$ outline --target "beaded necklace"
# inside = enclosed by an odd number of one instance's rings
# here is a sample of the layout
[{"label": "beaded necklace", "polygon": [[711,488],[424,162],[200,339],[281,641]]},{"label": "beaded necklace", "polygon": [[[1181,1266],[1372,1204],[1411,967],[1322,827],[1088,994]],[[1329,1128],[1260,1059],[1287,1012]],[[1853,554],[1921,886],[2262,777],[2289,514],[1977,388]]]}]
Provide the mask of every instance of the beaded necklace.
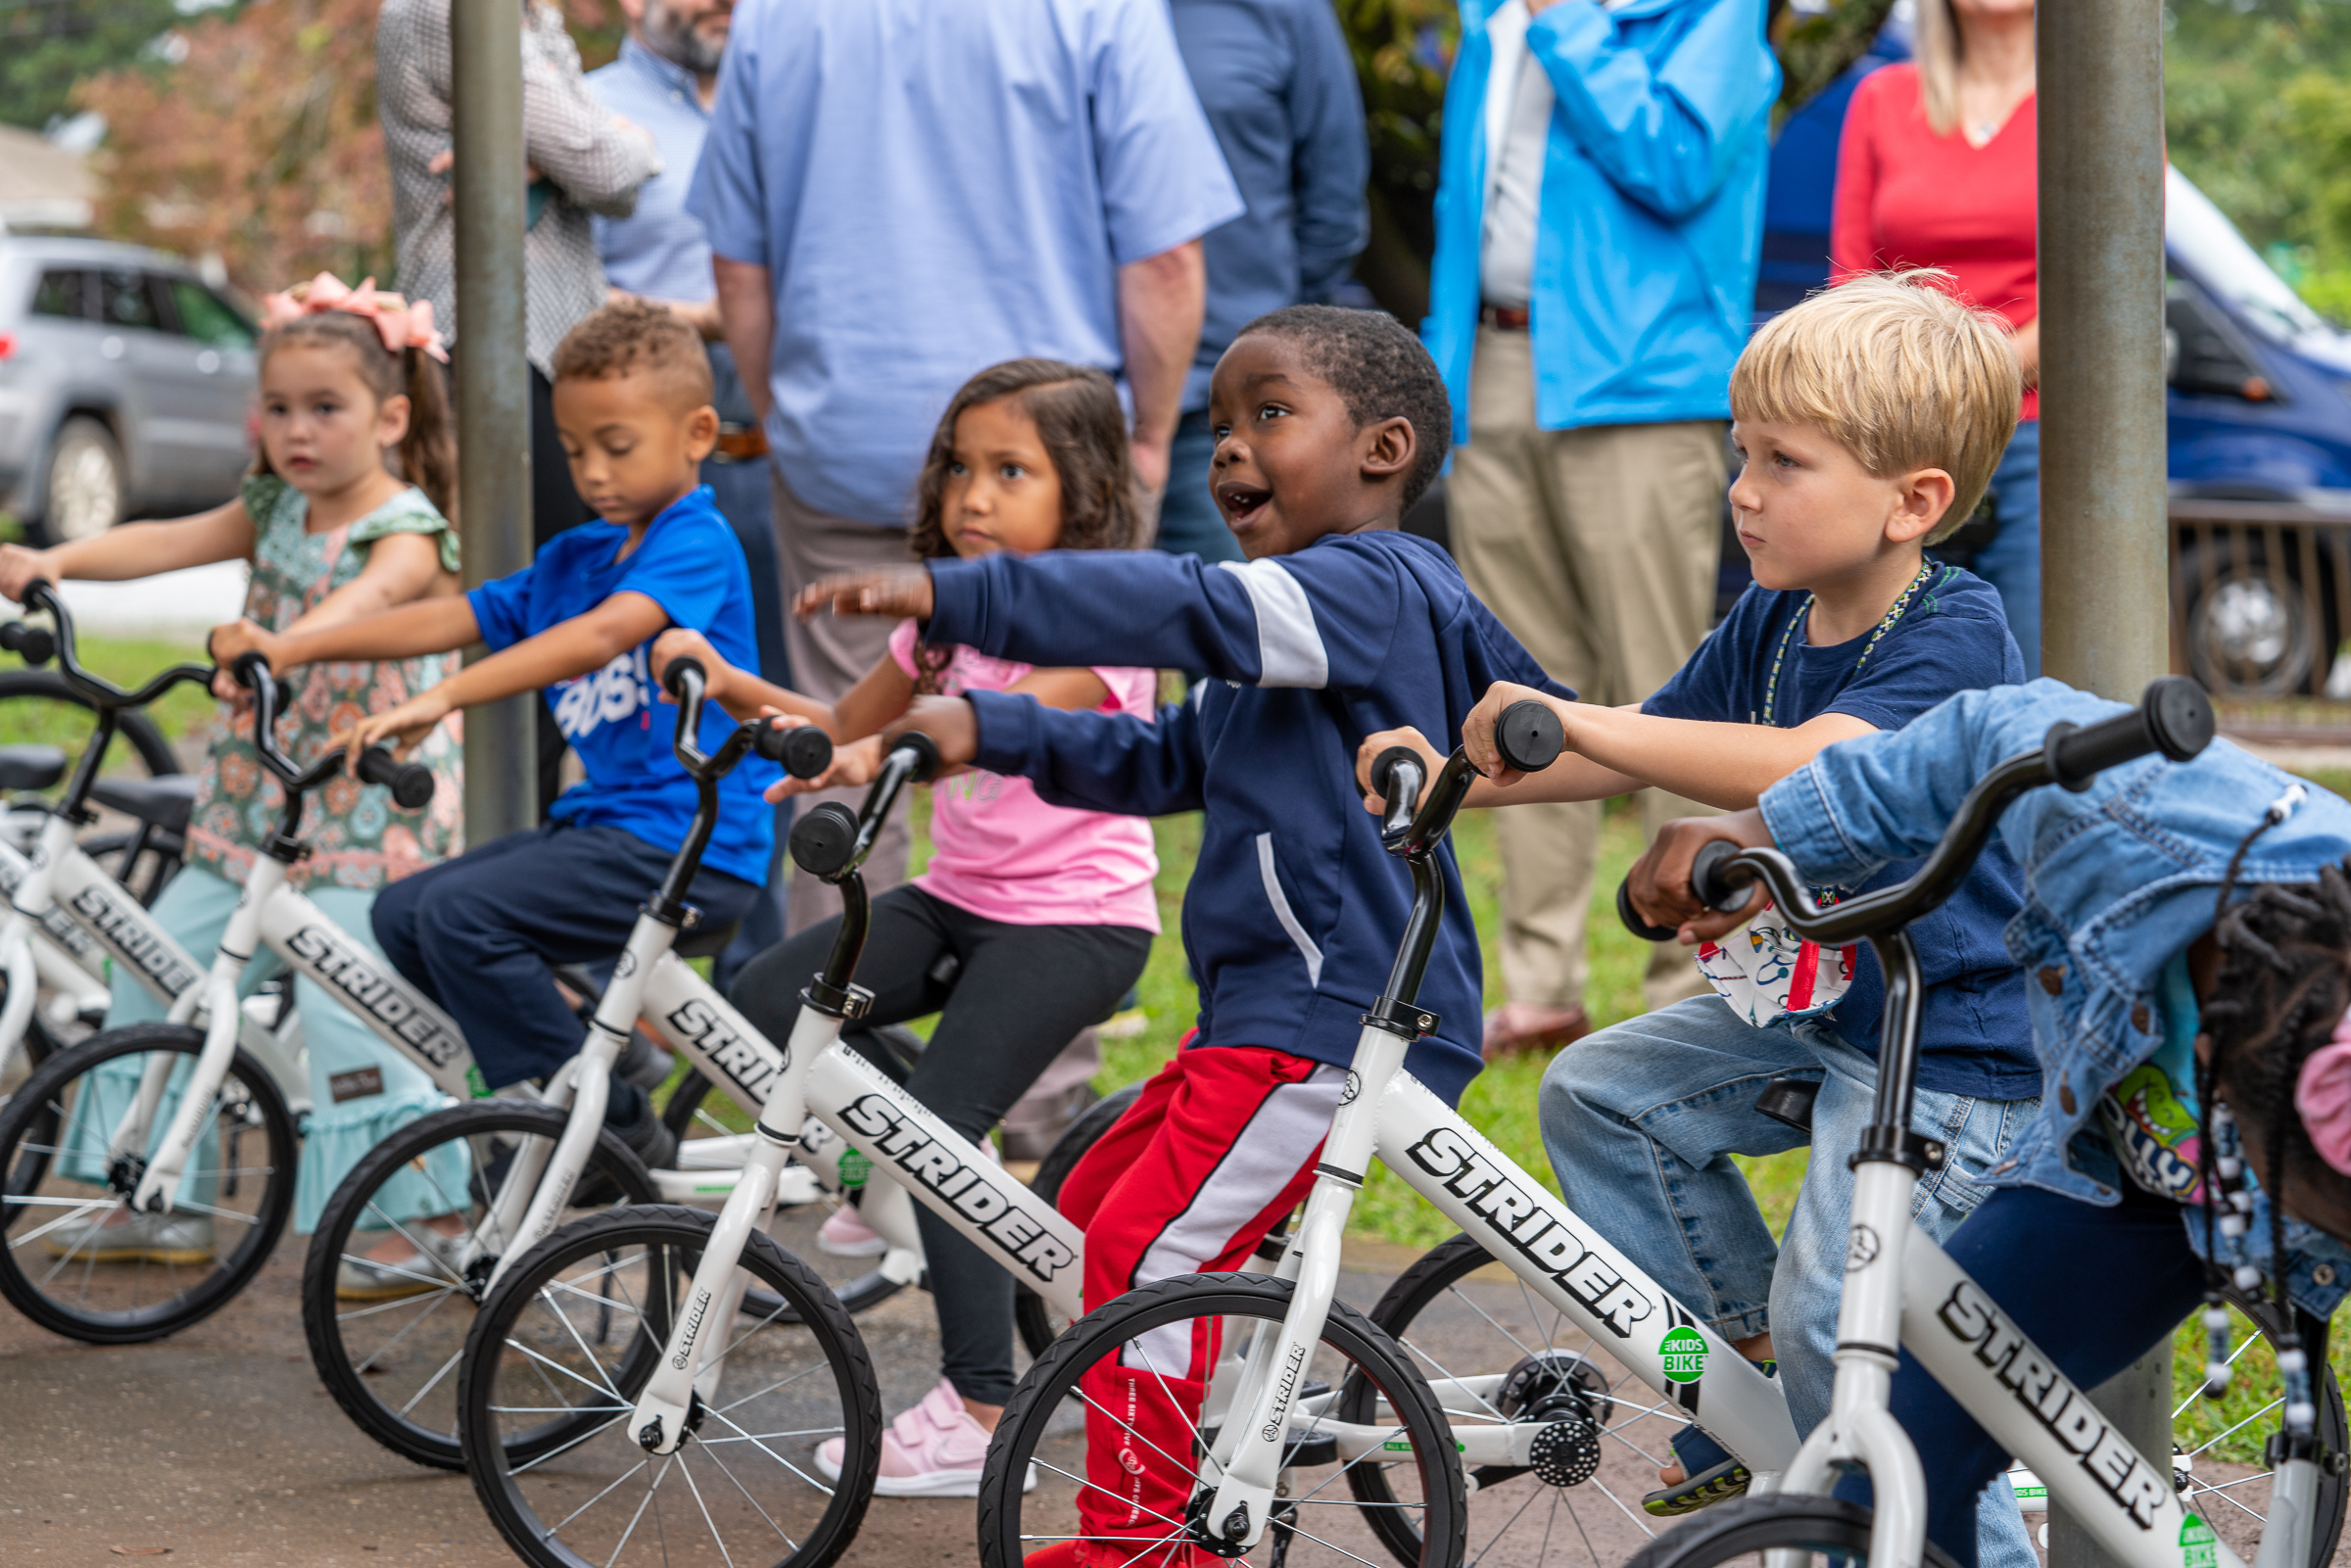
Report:
[{"label": "beaded necklace", "polygon": [[[1785,629],[1775,651],[1760,720],[1764,725],[1776,727],[1776,696],[1783,667],[1796,633],[1804,624],[1817,595],[1809,593]],[[1854,668],[1856,675],[1863,668],[1877,644],[1904,614],[1915,597],[1936,572],[1938,563],[1928,560],[1868,638]]]}]

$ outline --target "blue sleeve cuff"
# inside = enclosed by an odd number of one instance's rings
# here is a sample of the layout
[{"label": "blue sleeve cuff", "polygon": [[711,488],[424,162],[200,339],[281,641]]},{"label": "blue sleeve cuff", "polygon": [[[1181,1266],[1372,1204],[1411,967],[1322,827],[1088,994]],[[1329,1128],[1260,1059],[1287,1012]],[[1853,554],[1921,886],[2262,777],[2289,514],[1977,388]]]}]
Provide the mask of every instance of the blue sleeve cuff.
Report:
[{"label": "blue sleeve cuff", "polygon": [[995,691],[972,691],[965,694],[973,708],[979,735],[974,766],[1004,776],[1019,777],[1026,775],[1040,742],[1040,706],[1032,696]]},{"label": "blue sleeve cuff", "polygon": [[469,591],[466,596],[477,623],[477,632],[484,644],[493,652],[501,651],[516,641],[509,633],[510,629],[493,592],[496,583],[489,583]]},{"label": "blue sleeve cuff", "polygon": [[983,646],[986,599],[986,582],[979,562],[936,560],[929,563],[935,604],[931,616],[919,627],[925,642],[940,646],[952,644],[974,647],[984,652],[994,652]]},{"label": "blue sleeve cuff", "polygon": [[[1778,846],[1791,857],[1807,879],[1821,885],[1854,886],[1877,869],[1879,863],[1863,857],[1846,831],[1824,771],[1817,758],[1770,786],[1758,802],[1765,824]],[[1862,743],[1858,739],[1842,744]]]}]

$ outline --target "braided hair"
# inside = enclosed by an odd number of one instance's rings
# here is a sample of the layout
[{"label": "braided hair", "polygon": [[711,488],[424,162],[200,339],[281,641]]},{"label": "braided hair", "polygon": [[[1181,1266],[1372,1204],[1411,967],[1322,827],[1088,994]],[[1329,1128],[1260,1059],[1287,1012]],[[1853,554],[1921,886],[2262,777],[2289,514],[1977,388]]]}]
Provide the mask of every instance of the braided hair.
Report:
[{"label": "braided hair", "polygon": [[[2283,1193],[2289,1175],[2343,1182],[2317,1153],[2295,1106],[2296,1087],[2303,1065],[2351,1008],[2351,882],[2342,867],[2327,866],[2312,884],[2262,883],[2232,906],[2238,876],[2255,840],[2287,816],[2302,796],[2298,787],[2274,804],[2235,849],[2222,881],[2212,934],[2223,956],[2218,977],[2199,1012],[2211,1048],[2196,1068],[2207,1282],[2205,1319],[2210,1341],[2205,1392],[2217,1399],[2227,1388],[2229,1317],[2221,1293],[2228,1278],[2215,1246],[2215,1231],[2236,1243],[2245,1236],[2252,1203],[2242,1183],[2243,1162],[2234,1118],[2219,1097],[2223,1082],[2242,1106],[2262,1108],[2269,1203],[2270,1282],[2279,1327],[2274,1339],[2285,1387],[2288,1431],[2308,1432],[2316,1413],[2309,1395],[2308,1365],[2286,1292]],[[2248,1294],[2258,1290],[2262,1273],[2248,1261],[2235,1269],[2235,1283]]]}]

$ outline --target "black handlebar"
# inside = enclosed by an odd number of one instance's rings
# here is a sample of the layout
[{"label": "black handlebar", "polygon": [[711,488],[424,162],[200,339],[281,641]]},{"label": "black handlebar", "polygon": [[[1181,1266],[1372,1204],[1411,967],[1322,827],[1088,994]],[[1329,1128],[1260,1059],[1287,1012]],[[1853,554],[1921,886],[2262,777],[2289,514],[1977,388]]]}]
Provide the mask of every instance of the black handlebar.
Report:
[{"label": "black handlebar", "polygon": [[0,649],[18,653],[28,666],[38,668],[55,656],[57,643],[54,635],[47,629],[17,621],[0,624]]},{"label": "black handlebar", "polygon": [[[1410,747],[1397,745],[1380,752],[1368,769],[1368,784],[1387,802],[1382,824],[1382,840],[1392,852],[1411,857],[1427,853],[1444,836],[1476,776],[1463,749],[1457,747],[1437,774],[1436,787],[1422,800],[1422,786],[1427,783],[1423,756]],[[1506,767],[1519,773],[1539,773],[1556,762],[1564,744],[1563,729],[1556,713],[1546,704],[1529,698],[1509,706],[1497,720],[1494,736],[1497,750]]]},{"label": "black handlebar", "polygon": [[135,689],[121,689],[84,669],[76,658],[74,630],[70,613],[50,582],[36,579],[25,588],[24,608],[50,614],[54,629],[13,622],[0,626],[0,647],[20,654],[28,665],[40,666],[55,657],[67,685],[103,714],[146,706],[175,685],[192,682],[209,684],[215,672],[211,666],[188,664],[173,665]]},{"label": "black handlebar", "polygon": [[[2205,693],[2186,678],[2167,676],[2149,684],[2137,708],[2085,728],[2062,722],[2051,727],[2041,746],[1999,763],[1971,788],[1921,870],[1904,881],[1821,910],[1814,904],[1793,862],[1776,849],[1740,849],[1726,841],[1709,842],[1693,860],[1692,892],[1710,908],[1729,912],[1742,906],[1751,885],[1761,881],[1792,928],[1804,938],[1832,947],[1889,934],[1935,908],[1954,891],[1989,840],[2006,807],[2027,790],[2053,783],[2079,792],[2100,772],[2157,753],[2182,763],[2198,756],[2214,736],[2214,715]],[[1619,885],[1617,909],[1628,928],[1650,940],[1668,940],[1674,932],[1643,922],[1630,903],[1628,885]]]},{"label": "black handlebar", "polygon": [[795,864],[811,875],[838,884],[861,864],[905,784],[930,781],[940,764],[936,742],[919,731],[908,731],[895,738],[860,809],[854,813],[839,802],[826,802],[797,817],[790,835],[789,848]]},{"label": "black handlebar", "polygon": [[[300,796],[329,780],[346,765],[346,752],[329,751],[305,770],[284,753],[275,736],[274,726],[279,714],[280,691],[265,656],[256,650],[240,655],[230,666],[231,678],[254,694],[254,746],[265,768],[283,783],[289,797],[289,820],[283,832],[291,835]],[[370,745],[361,752],[355,771],[362,781],[388,786],[396,804],[405,810],[416,810],[432,801],[438,783],[430,769],[419,763],[401,763],[383,746]]]}]

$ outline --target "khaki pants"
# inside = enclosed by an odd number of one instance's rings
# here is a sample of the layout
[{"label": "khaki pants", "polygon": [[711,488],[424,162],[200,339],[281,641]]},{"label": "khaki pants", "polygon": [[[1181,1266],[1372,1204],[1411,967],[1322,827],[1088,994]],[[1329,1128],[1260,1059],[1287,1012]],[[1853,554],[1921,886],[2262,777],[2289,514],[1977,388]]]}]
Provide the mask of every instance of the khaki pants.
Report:
[{"label": "khaki pants", "polygon": [[[902,529],[878,527],[815,509],[798,500],[771,467],[787,648],[793,689],[823,702],[838,702],[886,653],[894,623],[887,618],[821,614],[803,622],[792,614],[792,600],[801,588],[836,573],[908,564],[907,534]],[[867,890],[876,894],[906,879],[910,843],[906,798],[902,796],[862,869]],[[786,903],[787,935],[841,913],[838,891],[792,866]],[[854,811],[862,802],[863,788],[817,792],[796,797],[799,812],[835,798]]]},{"label": "khaki pants", "polygon": [[[1470,586],[1545,669],[1588,701],[1621,706],[1645,699],[1678,670],[1708,630],[1715,590],[1720,508],[1728,480],[1721,423],[1710,421],[1542,430],[1536,423],[1530,334],[1485,327],[1478,334],[1471,377],[1469,443],[1456,450],[1447,501],[1455,552]],[[1581,1006],[1587,974],[1586,918],[1592,899],[1602,812],[1600,802],[1519,806],[1494,813],[1505,879],[1501,961],[1506,996],[1528,1005]],[[1687,952],[1668,942],[1654,950],[1643,988],[1652,1008],[1706,989]],[[1694,802],[1649,789],[1642,794],[1645,835],[1671,818],[1708,812]]]}]

